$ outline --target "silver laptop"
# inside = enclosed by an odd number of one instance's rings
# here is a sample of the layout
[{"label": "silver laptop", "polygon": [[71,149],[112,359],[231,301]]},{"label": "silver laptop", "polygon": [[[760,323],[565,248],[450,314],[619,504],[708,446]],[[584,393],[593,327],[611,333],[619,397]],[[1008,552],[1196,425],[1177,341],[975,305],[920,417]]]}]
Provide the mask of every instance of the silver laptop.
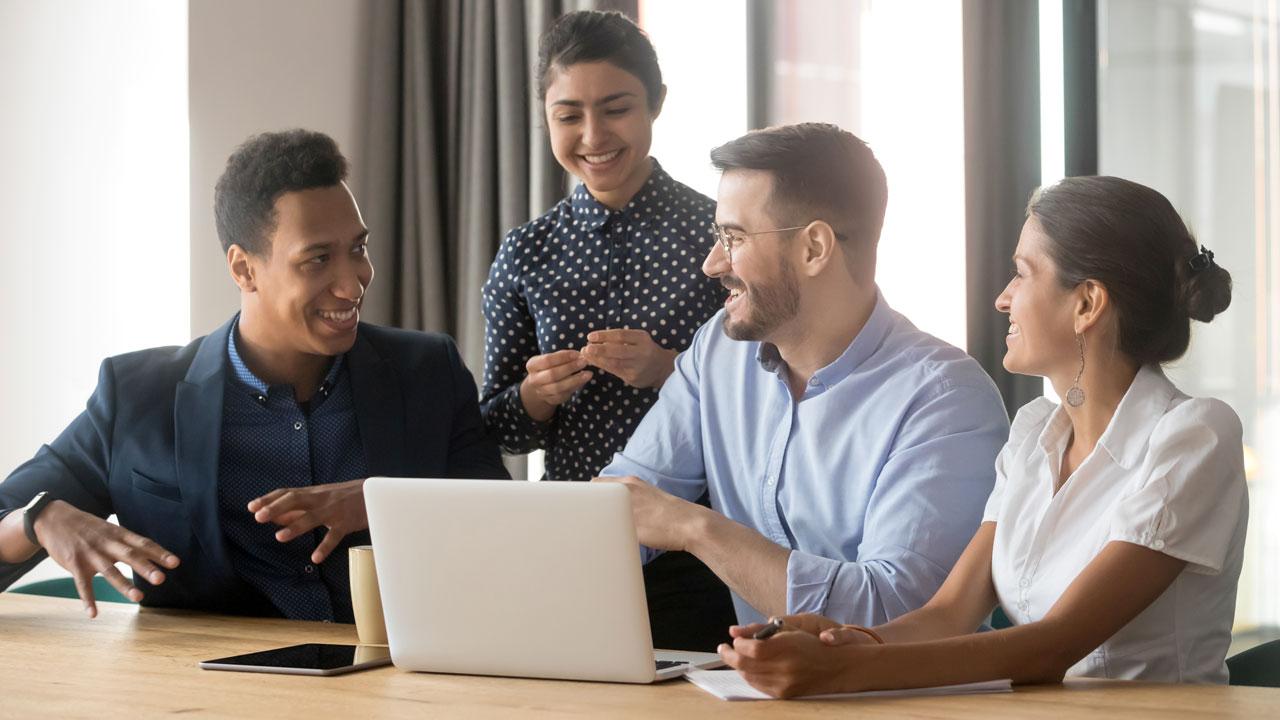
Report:
[{"label": "silver laptop", "polygon": [[364,491],[392,660],[397,667],[414,671],[642,683],[678,677],[691,667],[708,668],[722,664],[716,653],[653,651],[639,554],[628,491],[621,485],[557,482],[388,478],[370,478]]}]

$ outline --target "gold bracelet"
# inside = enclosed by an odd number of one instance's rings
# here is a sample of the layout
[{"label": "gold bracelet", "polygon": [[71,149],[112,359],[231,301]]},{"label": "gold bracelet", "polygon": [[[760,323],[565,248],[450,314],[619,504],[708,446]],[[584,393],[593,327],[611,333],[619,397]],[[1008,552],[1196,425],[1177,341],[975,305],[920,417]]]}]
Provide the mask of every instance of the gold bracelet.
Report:
[{"label": "gold bracelet", "polygon": [[869,636],[879,644],[883,645],[887,643],[875,632],[867,627],[856,625],[843,625],[843,627],[861,632]]}]

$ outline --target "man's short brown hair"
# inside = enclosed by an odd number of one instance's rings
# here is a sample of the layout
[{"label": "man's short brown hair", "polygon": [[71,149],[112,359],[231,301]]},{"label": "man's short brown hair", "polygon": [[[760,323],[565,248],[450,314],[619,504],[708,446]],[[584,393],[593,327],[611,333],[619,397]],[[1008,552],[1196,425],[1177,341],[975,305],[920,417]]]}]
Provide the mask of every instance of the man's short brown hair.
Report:
[{"label": "man's short brown hair", "polygon": [[887,185],[883,169],[866,142],[832,124],[820,123],[802,123],[756,130],[712,150],[711,161],[722,172],[738,169],[766,171],[773,177],[773,185],[767,208],[770,215],[781,225],[797,225],[819,220],[827,222],[842,238],[853,245],[852,254],[865,269],[874,270],[875,249],[882,228],[887,201]]}]

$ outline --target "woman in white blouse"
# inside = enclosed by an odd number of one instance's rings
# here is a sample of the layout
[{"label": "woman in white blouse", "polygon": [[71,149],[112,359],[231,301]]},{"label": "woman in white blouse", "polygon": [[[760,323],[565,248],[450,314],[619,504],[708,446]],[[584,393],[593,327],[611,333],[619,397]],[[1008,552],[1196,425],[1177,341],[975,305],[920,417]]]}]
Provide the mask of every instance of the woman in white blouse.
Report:
[{"label": "woman in white blouse", "polygon": [[[1040,398],[1019,410],[996,466],[997,480],[980,527],[941,589],[924,607],[876,628],[842,626],[816,615],[782,617],[782,631],[762,640],[753,639],[765,626],[732,627],[733,644],[719,647],[723,658],[757,688],[776,696],[932,686],[1010,678],[1016,683],[1056,682],[1069,675],[1175,682],[1223,683],[1248,510],[1239,418],[1224,402],[1184,395],[1163,374],[1160,364],[1180,358],[1189,344],[1191,319],[1206,323],[1230,304],[1230,277],[1194,239],[1167,199],[1150,188],[1110,176],[1067,179],[1033,194],[1014,258],[1016,273],[995,304],[1010,320],[1004,366],[1012,372],[1048,377],[1064,404]],[[1015,626],[990,632],[977,631],[999,602]]]}]

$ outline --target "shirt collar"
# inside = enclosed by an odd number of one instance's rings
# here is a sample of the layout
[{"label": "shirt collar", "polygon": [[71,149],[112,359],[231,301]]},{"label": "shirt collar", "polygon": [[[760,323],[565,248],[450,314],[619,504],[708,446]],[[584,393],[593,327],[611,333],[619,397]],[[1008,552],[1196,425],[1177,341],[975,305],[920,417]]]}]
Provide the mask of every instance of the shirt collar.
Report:
[{"label": "shirt collar", "polygon": [[[227,354],[234,378],[251,389],[256,397],[260,402],[264,401],[270,390],[270,386],[250,370],[244,362],[238,351],[237,342],[239,313],[232,322],[232,326],[228,336]],[[342,365],[343,354],[335,357],[325,378],[320,385],[318,392],[323,397],[327,397],[336,382],[338,373]]]},{"label": "shirt collar", "polygon": [[[877,286],[875,305],[867,320],[855,337],[838,358],[817,371],[809,380],[809,386],[819,391],[834,385],[852,373],[880,347],[892,327],[892,311]],[[765,371],[777,373],[783,362],[775,345],[762,342],[757,353],[757,360]]]},{"label": "shirt collar", "polygon": [[1151,433],[1169,406],[1170,402],[1178,392],[1159,367],[1154,365],[1147,365],[1141,367],[1121,401],[1099,442],[1119,465],[1127,469],[1135,467],[1145,456]]},{"label": "shirt collar", "polygon": [[[1117,464],[1126,469],[1132,469],[1142,460],[1152,431],[1178,391],[1158,366],[1149,365],[1141,367],[1113,415],[1098,443]],[[1039,436],[1039,445],[1049,458],[1060,455],[1071,431],[1070,419],[1063,407],[1059,406]]]},{"label": "shirt collar", "polygon": [[574,220],[589,229],[598,230],[612,218],[620,215],[625,216],[641,225],[645,225],[665,206],[669,205],[666,201],[675,191],[675,182],[662,168],[656,159],[651,158],[652,172],[644,184],[627,205],[620,210],[614,210],[600,202],[593,196],[584,184],[579,183],[571,193],[570,203]]}]

